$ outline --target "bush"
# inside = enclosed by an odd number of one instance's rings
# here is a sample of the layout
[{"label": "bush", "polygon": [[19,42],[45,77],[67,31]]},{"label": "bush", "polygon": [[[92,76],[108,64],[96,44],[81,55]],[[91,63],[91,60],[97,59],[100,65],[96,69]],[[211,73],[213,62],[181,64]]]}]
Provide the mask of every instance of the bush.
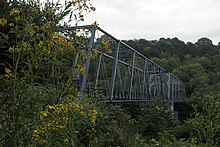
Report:
[{"label": "bush", "polygon": [[105,104],[105,102],[98,105],[99,116],[97,119],[97,124],[95,128],[97,131],[96,138],[94,142],[93,146],[130,146],[134,143],[135,133],[135,126],[134,122],[135,120],[131,118],[131,116],[128,111],[127,111],[120,106],[118,105]]},{"label": "bush", "polygon": [[36,125],[32,133],[32,137],[35,145],[59,146],[65,145],[68,146],[90,146],[92,141],[94,137],[93,137],[96,132],[94,126],[96,125],[97,115],[99,115],[96,108],[94,104],[89,101],[85,98],[78,99],[70,95],[69,95],[61,103],[54,105],[49,105],[45,106],[43,110],[40,113],[39,120]]},{"label": "bush", "polygon": [[189,141],[192,145],[202,145],[200,144],[207,146],[219,146],[219,135],[218,135],[220,130],[219,125],[220,120],[219,119],[220,113],[219,109],[220,105],[219,99],[220,100],[219,94],[208,94],[202,95],[194,93],[192,97],[193,100],[190,102],[193,102],[192,105],[194,109],[194,113],[191,118],[190,118],[183,123],[183,124],[178,126],[173,130],[173,134],[178,138],[184,138]]},{"label": "bush", "polygon": [[167,131],[171,129],[177,125],[177,122],[172,113],[169,106],[163,103],[158,100],[155,101],[155,102],[144,104],[139,107],[139,113],[140,111],[139,117],[138,121],[137,119],[138,132],[144,136],[145,136],[149,139],[147,140],[154,139],[159,139],[162,134]]},{"label": "bush", "polygon": [[[5,69],[1,71],[0,80],[0,114],[4,117],[0,117],[0,146],[26,146],[40,143],[32,137],[33,132],[40,128],[44,127],[45,132],[39,134],[49,145],[53,137],[53,144],[60,143],[60,139],[54,137],[50,127],[45,127],[48,122],[54,120],[53,112],[48,110],[48,117],[41,119],[39,117],[48,107],[56,107],[67,104],[64,101],[69,95],[75,98],[78,97],[76,87],[73,82],[77,74],[82,74],[84,66],[83,60],[79,60],[73,68],[72,61],[77,56],[81,57],[80,50],[73,44],[77,37],[75,32],[62,32],[60,28],[64,18],[72,13],[76,23],[84,18],[84,14],[96,9],[86,0],[84,1],[67,1],[63,7],[58,3],[54,3],[50,2],[42,4],[32,1],[15,1],[5,2],[4,8],[10,12],[5,15],[1,8],[0,23],[0,40],[1,58],[1,68]],[[81,120],[85,122],[90,126],[89,116]],[[74,111],[70,111],[72,116],[79,115]],[[91,110],[84,104],[85,110]],[[67,113],[62,113],[65,117]],[[81,142],[81,138],[77,140]],[[66,23],[62,26],[68,25]],[[93,115],[88,113],[87,115]]]}]

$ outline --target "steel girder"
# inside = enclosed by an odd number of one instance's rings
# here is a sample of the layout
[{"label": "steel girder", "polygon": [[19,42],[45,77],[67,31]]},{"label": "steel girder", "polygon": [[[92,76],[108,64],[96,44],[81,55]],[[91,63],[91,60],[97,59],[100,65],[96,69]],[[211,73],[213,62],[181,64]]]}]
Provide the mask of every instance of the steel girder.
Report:
[{"label": "steel girder", "polygon": [[[183,81],[171,74],[166,72],[164,69],[122,41],[114,37],[105,31],[98,27],[94,27],[93,25],[88,25],[86,26],[82,26],[70,27],[62,28],[62,31],[82,30],[87,30],[91,33],[85,37],[87,37],[89,42],[81,44],[87,51],[86,66],[86,70],[83,77],[78,78],[79,84],[80,92],[86,94],[90,97],[105,98],[109,102],[142,102],[151,101],[159,97],[162,101],[169,102],[182,102],[186,100],[185,85]],[[110,52],[105,49],[102,43],[102,38],[108,41],[110,45],[112,51]],[[91,59],[91,55],[94,50],[98,55],[95,59]]]}]

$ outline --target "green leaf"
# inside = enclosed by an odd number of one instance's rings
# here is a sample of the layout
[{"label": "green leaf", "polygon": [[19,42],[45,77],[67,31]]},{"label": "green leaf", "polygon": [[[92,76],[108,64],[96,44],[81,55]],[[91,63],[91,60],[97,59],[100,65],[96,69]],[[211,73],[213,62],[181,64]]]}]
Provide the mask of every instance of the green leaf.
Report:
[{"label": "green leaf", "polygon": [[62,19],[69,14],[71,10],[66,10],[68,11],[64,11],[60,16],[59,19],[61,20]]},{"label": "green leaf", "polygon": [[65,7],[64,11],[70,8],[72,4],[70,1],[69,4]]}]

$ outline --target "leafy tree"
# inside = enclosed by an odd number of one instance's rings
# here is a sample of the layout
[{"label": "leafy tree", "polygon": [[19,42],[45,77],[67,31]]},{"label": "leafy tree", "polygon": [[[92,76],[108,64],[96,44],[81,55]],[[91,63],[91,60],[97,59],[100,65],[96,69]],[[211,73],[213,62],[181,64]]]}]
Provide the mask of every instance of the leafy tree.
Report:
[{"label": "leafy tree", "polygon": [[206,85],[208,82],[207,74],[205,72],[204,68],[198,63],[191,63],[193,64],[189,64],[181,66],[178,68],[173,70],[173,74],[176,75],[185,82],[186,86],[187,96],[190,96],[195,89],[206,86]]},{"label": "leafy tree", "polygon": [[160,102],[159,100],[155,100],[157,101],[148,104],[144,104],[139,107],[139,119],[137,119],[137,125],[138,133],[139,133],[146,137],[148,140],[153,139],[159,139],[163,134],[165,132],[169,130],[175,126],[177,122],[173,116],[169,106]]},{"label": "leafy tree", "polygon": [[140,52],[144,55],[149,58],[158,57],[160,53],[161,52],[157,49],[151,47],[147,47],[145,48],[141,51]]},{"label": "leafy tree", "polygon": [[213,45],[211,40],[205,37],[201,38],[195,43],[197,45],[200,52],[196,53],[199,54],[201,56],[208,53],[209,54],[214,55],[215,53],[215,46]]},{"label": "leafy tree", "polygon": [[176,58],[178,57],[172,56],[172,57],[168,55],[168,57],[164,58],[160,57],[162,58],[152,58],[153,61],[162,67],[168,71],[166,72],[171,72],[175,69],[178,68],[181,63],[180,59]]}]

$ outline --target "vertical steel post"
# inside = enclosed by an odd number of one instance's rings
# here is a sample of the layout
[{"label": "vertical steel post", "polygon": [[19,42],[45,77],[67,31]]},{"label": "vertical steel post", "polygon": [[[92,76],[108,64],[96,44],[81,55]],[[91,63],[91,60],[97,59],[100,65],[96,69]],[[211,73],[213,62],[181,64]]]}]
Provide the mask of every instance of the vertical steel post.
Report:
[{"label": "vertical steel post", "polygon": [[153,65],[154,69],[154,97],[153,97],[154,99],[157,95],[157,83],[158,85],[157,81],[156,68],[155,66],[157,65]]},{"label": "vertical steel post", "polygon": [[85,73],[82,80],[82,84],[81,86],[80,93],[83,93],[85,89],[86,84],[88,76],[89,69],[90,63],[92,46],[93,46],[95,37],[95,33],[96,29],[95,28],[91,28],[90,30],[91,34],[90,40],[88,45],[88,49],[86,61],[86,66]]},{"label": "vertical steel post", "polygon": [[102,58],[103,54],[101,53],[99,57],[99,60],[97,69],[95,82],[94,89],[95,91],[97,88],[98,80],[100,71],[101,63]]},{"label": "vertical steel post", "polygon": [[184,100],[184,94],[183,96],[184,90],[184,85],[183,84],[185,83],[181,82],[181,100]]},{"label": "vertical steel post", "polygon": [[133,83],[134,69],[135,57],[135,53],[136,53],[134,49],[133,54],[132,60],[131,71],[130,83],[129,94],[129,100],[131,100],[132,93]]},{"label": "vertical steel post", "polygon": [[[171,74],[169,73],[167,73],[168,78],[167,83],[167,93],[168,101],[170,101],[171,107],[170,105],[171,111],[174,115],[174,108],[173,93],[173,84],[171,82]],[[171,87],[171,83],[172,85],[172,90]],[[172,97],[171,94],[170,93],[172,93]]]},{"label": "vertical steel post", "polygon": [[163,82],[161,70],[159,67],[159,71],[160,85],[160,91],[162,100],[165,100],[164,95]]},{"label": "vertical steel post", "polygon": [[110,91],[110,99],[111,103],[113,99],[113,94],[114,90],[115,82],[116,75],[118,62],[118,58],[120,45],[120,41],[118,41],[118,45],[116,50],[114,59],[113,68],[112,77]]},{"label": "vertical steel post", "polygon": [[106,66],[105,62],[106,63],[104,60],[106,58],[103,58],[103,64],[102,62],[103,67],[103,71],[102,72],[104,76],[105,80],[104,80],[106,85],[105,85],[107,89],[105,90],[108,91],[108,96],[110,99],[110,92],[109,94],[110,90],[109,92],[110,88],[111,85],[109,83],[107,71]]},{"label": "vertical steel post", "polygon": [[168,80],[167,81],[167,96],[168,100],[172,100],[172,98],[170,96],[170,92],[171,88],[170,90],[171,83],[170,85],[171,82],[170,79],[171,81],[170,77],[170,73],[167,73]]},{"label": "vertical steel post", "polygon": [[183,83],[183,93],[184,101],[186,98],[186,94],[185,87],[185,83]]},{"label": "vertical steel post", "polygon": [[137,88],[138,88],[136,91],[137,98],[141,99],[140,98],[141,84],[140,76],[139,72],[141,72],[137,70],[136,72],[138,80],[138,84]]},{"label": "vertical steel post", "polygon": [[118,65],[117,67],[119,79],[120,92],[118,93],[120,93],[119,99],[122,99],[120,97],[122,97],[121,94],[122,91],[125,91],[121,88],[123,88],[122,82],[120,69]]},{"label": "vertical steel post", "polygon": [[180,86],[180,81],[178,79],[178,100],[181,100],[180,93],[180,89],[181,91]]},{"label": "vertical steel post", "polygon": [[146,59],[144,59],[144,63],[143,74],[143,83],[142,94],[142,98],[144,101],[145,91],[146,77],[146,65],[147,67]]},{"label": "vertical steel post", "polygon": [[141,84],[140,75],[140,71],[137,71],[137,76],[138,80],[139,84],[138,82],[139,86],[137,92],[137,96],[140,100],[140,97],[142,100],[142,96],[140,96],[141,92]]},{"label": "vertical steel post", "polygon": [[152,78],[153,65],[151,62],[148,69],[148,75],[149,73],[148,77],[149,75],[148,81],[149,85],[148,86],[149,100],[152,100],[154,97],[153,93],[152,90],[153,92],[152,86],[154,85],[153,76]]},{"label": "vertical steel post", "polygon": [[150,100],[151,98],[151,93],[150,88],[151,84],[150,81],[151,83],[150,76],[150,64],[149,66],[150,62],[149,64],[148,60],[146,60],[146,70],[148,71],[145,71],[147,75],[146,76],[147,92],[147,94],[148,98],[146,98]]},{"label": "vertical steel post", "polygon": [[172,80],[171,85],[172,83],[172,90],[171,88],[172,93],[172,97],[171,95],[172,98],[172,101],[174,101],[174,91],[175,93],[174,89],[174,85],[175,85],[174,81],[174,77],[172,75]]},{"label": "vertical steel post", "polygon": [[181,100],[184,101],[183,92],[183,82],[181,80]]},{"label": "vertical steel post", "polygon": [[174,100],[176,100],[177,94],[177,88],[175,87],[177,87],[176,83],[177,85],[177,80],[178,79],[174,78]]}]

